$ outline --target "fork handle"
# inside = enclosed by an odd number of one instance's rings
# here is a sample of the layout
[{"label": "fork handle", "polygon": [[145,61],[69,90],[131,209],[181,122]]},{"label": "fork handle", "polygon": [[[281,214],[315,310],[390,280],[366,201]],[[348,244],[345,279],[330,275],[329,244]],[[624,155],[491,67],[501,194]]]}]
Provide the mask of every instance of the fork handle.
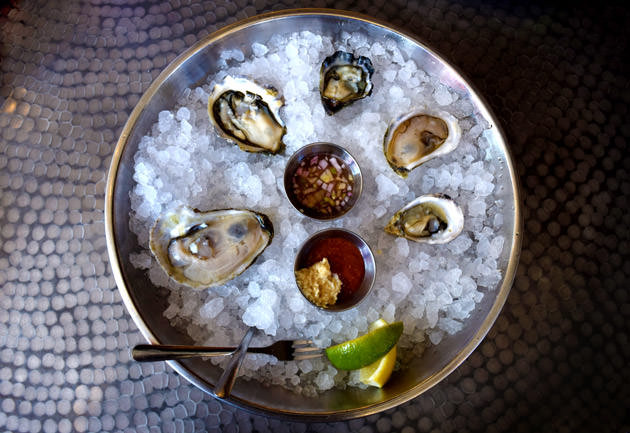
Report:
[{"label": "fork handle", "polygon": [[[238,347],[215,347],[187,345],[161,345],[141,344],[136,346],[131,350],[131,355],[134,360],[140,362],[162,361],[198,357],[210,357],[230,355],[236,351]],[[267,353],[268,349],[264,347],[249,347],[247,350],[248,353]]]},{"label": "fork handle", "polygon": [[188,358],[202,356],[206,357],[223,356],[233,353],[236,349],[235,347],[209,347],[186,345],[159,345],[141,344],[135,346],[131,352],[132,358],[136,361],[145,362],[171,360]]},{"label": "fork handle", "polygon": [[214,392],[218,398],[226,398],[230,393],[235,381],[239,369],[245,357],[248,348],[256,328],[250,327],[240,343],[238,348],[234,353],[224,371],[215,385]]}]

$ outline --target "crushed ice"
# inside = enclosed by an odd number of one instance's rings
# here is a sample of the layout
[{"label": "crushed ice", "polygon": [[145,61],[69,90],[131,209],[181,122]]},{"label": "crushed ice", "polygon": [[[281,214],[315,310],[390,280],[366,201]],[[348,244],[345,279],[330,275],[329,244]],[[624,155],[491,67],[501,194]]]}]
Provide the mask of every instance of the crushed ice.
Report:
[{"label": "crushed ice", "polygon": [[[438,345],[444,336],[458,333],[486,291],[494,290],[502,278],[498,265],[505,240],[496,233],[503,223],[500,201],[495,200],[495,170],[485,151],[487,125],[463,95],[437,81],[414,63],[393,39],[370,44],[365,35],[343,33],[336,40],[307,32],[274,36],[267,44],[253,43],[251,57],[239,49],[222,52],[220,62],[224,67],[203,86],[185,92],[175,110],[161,112],[149,136],[144,137],[135,156],[135,186],[131,194],[131,228],[148,252],[148,231],[160,212],[184,204],[205,210],[215,208],[252,208],[269,216],[275,225],[275,237],[271,245],[246,272],[222,287],[198,292],[183,288],[169,280],[146,251],[130,257],[134,266],[147,270],[152,283],[169,289],[169,305],[164,315],[200,343],[221,346],[235,344],[250,325],[265,331],[257,345],[280,339],[313,338],[321,347],[352,338],[366,331],[369,323],[381,317],[388,321],[403,320],[406,329],[399,346],[411,356],[420,356],[427,341]],[[294,283],[293,262],[298,247],[309,235],[328,226],[342,226],[357,232],[371,245],[376,254],[378,274],[372,295],[355,310],[334,314],[322,312],[303,300]],[[365,181],[363,195],[353,210],[342,219],[325,225],[307,219],[293,209],[284,195],[282,180],[284,167],[289,156],[302,145],[317,141],[330,141],[346,147],[360,163]],[[206,105],[211,86],[228,74],[246,76],[279,89],[286,102],[281,114],[287,126],[285,154],[273,156],[246,153],[216,136],[207,118]],[[382,137],[390,120],[416,105],[440,107],[458,117],[463,133],[461,145],[452,154],[430,161],[403,180],[390,169],[382,152]],[[417,195],[439,192],[448,194],[462,206],[466,219],[465,231],[450,244],[435,246],[419,244],[385,234],[382,229],[391,215]],[[331,116],[326,116],[319,99],[318,86],[320,62],[338,48],[370,57],[375,67],[373,95]],[[281,364],[268,356],[247,357],[241,374],[310,395],[335,386],[361,386],[354,375],[336,371],[324,359]]]}]

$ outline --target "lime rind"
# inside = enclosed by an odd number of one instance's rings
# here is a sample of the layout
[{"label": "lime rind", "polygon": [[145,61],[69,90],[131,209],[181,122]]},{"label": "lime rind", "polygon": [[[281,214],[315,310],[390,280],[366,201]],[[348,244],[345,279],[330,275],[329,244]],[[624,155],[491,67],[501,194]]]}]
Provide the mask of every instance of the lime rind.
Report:
[{"label": "lime rind", "polygon": [[347,370],[353,370],[362,368],[375,362],[384,356],[396,345],[403,331],[403,326],[402,322],[395,322],[373,330],[364,335],[348,341],[327,348],[325,352],[330,361],[336,369]]}]

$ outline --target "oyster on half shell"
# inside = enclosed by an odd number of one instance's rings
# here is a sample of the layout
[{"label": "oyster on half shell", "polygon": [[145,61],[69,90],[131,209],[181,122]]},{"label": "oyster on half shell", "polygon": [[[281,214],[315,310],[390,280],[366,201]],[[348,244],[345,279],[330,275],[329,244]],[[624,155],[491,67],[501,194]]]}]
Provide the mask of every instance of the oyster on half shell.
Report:
[{"label": "oyster on half shell", "polygon": [[286,132],[286,128],[278,113],[284,102],[277,90],[271,87],[264,87],[248,79],[237,77],[227,76],[222,84],[216,84],[208,101],[208,111],[209,117],[219,135],[237,144],[242,150],[250,152],[264,152],[275,154],[282,150],[283,145],[282,139]]},{"label": "oyster on half shell", "polygon": [[362,56],[356,57],[350,53],[342,51],[337,51],[332,55],[325,58],[322,64],[320,72],[320,94],[323,105],[327,114],[331,115],[358,100],[366,97],[370,95],[372,91],[373,85],[371,77],[375,71],[369,58]]},{"label": "oyster on half shell", "polygon": [[445,112],[439,112],[433,113],[417,110],[400,117],[391,122],[385,134],[383,144],[383,150],[389,164],[400,176],[406,177],[410,171],[427,161],[433,158],[447,154],[458,146],[461,136],[461,130],[456,119],[451,115]]},{"label": "oyster on half shell", "polygon": [[449,196],[442,194],[429,194],[418,197],[399,210],[391,219],[385,228],[385,232],[417,242],[425,242],[431,244],[440,244],[449,242],[462,232],[464,224],[464,218],[461,209]]},{"label": "oyster on half shell", "polygon": [[215,210],[204,212],[183,206],[159,216],[150,233],[150,248],[160,265],[172,279],[187,286],[200,289],[220,285],[237,276],[246,270],[271,242],[273,235],[273,225],[267,216],[250,210],[238,209]]}]

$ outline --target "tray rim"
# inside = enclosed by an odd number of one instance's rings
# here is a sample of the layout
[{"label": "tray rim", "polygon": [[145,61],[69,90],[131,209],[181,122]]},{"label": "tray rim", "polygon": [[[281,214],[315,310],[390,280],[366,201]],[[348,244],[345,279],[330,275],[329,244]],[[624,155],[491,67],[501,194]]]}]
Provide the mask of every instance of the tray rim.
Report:
[{"label": "tray rim", "polygon": [[[108,254],[115,282],[124,304],[142,335],[151,343],[159,343],[158,339],[143,321],[126,285],[114,233],[114,200],[116,183],[124,148],[138,119],[164,81],[195,53],[205,46],[253,24],[296,16],[313,15],[354,20],[383,28],[423,48],[463,79],[471,96],[484,117],[491,119],[502,142],[514,201],[514,213],[512,247],[508,255],[507,267],[495,300],[481,325],[467,344],[441,370],[391,399],[356,409],[345,409],[337,411],[299,412],[262,406],[233,396],[221,400],[248,411],[292,420],[321,422],[340,421],[371,415],[397,406],[419,396],[443,380],[468,358],[485,337],[497,319],[506,301],[515,278],[521,251],[523,224],[520,181],[517,175],[511,150],[507,145],[506,135],[496,116],[485,99],[466,75],[437,51],[427,45],[415,35],[385,21],[352,11],[322,8],[300,8],[275,11],[257,15],[226,25],[200,40],[181,53],[163,69],[143,94],[127,119],[115,147],[109,168],[105,193],[105,231]],[[193,385],[214,396],[213,390],[195,373],[178,361],[166,361],[169,365]]]}]

